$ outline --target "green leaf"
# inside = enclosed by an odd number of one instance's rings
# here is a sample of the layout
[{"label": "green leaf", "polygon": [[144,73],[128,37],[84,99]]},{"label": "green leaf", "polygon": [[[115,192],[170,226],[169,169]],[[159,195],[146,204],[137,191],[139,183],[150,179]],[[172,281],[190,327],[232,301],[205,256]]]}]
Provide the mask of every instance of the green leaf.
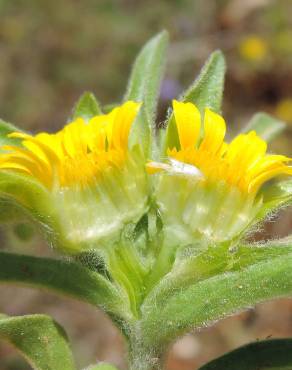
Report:
[{"label": "green leaf", "polygon": [[31,315],[16,317],[9,317],[1,315],[0,318],[0,338],[9,342],[19,350],[35,370],[72,370],[76,369],[66,335],[63,329],[54,321],[49,317],[45,315]]},{"label": "green leaf", "polygon": [[71,296],[78,299],[99,307],[104,310],[113,317],[121,320],[126,319],[131,319],[127,305],[127,301],[112,283],[99,274],[86,268],[79,264],[71,261],[67,261],[21,255],[17,255],[1,252],[0,255],[0,283],[15,283],[48,289],[62,294]]},{"label": "green leaf", "polygon": [[146,298],[142,307],[143,320],[141,324],[143,332],[147,333],[147,345],[152,346],[155,342],[157,347],[162,347],[183,333],[194,328],[204,327],[214,321],[249,307],[265,300],[292,295],[292,244],[291,239],[285,239],[281,241],[276,241],[267,245],[237,246],[230,248],[226,246],[213,246],[201,254],[193,257],[186,256],[185,261],[174,266],[174,271],[169,273],[156,289]]},{"label": "green leaf", "polygon": [[285,123],[265,113],[260,112],[255,114],[249,122],[242,132],[245,133],[253,130],[262,138],[267,142],[271,142],[273,140],[283,132],[286,126]]},{"label": "green leaf", "polygon": [[94,365],[87,368],[84,370],[117,370],[117,368],[109,364],[105,363],[99,363],[98,365]]},{"label": "green leaf", "polygon": [[226,69],[226,65],[224,56],[221,51],[216,51],[211,54],[209,58],[203,67],[198,77],[190,87],[186,91],[179,100],[186,102],[192,102],[203,112],[206,106],[215,112],[220,113],[221,109],[223,95],[224,85],[224,81]]},{"label": "green leaf", "polygon": [[73,112],[73,119],[78,119],[76,118],[81,117],[87,120],[88,120],[95,116],[102,114],[102,112],[100,106],[93,93],[89,92],[85,92],[80,98],[76,105],[75,106]]},{"label": "green leaf", "polygon": [[[195,104],[203,114],[205,108],[208,107],[213,111],[219,113],[221,112],[221,108],[223,95],[225,74],[226,70],[225,58],[221,51],[215,51],[210,56],[203,67],[198,77],[184,93],[179,99],[180,101],[187,102],[191,102]],[[171,148],[175,147],[179,148],[178,135],[176,126],[173,114],[171,114],[169,118],[167,127],[164,134],[162,129],[161,132],[162,136],[165,135],[165,137],[160,139],[163,140],[162,156],[166,151],[167,147]]]},{"label": "green leaf", "polygon": [[124,101],[131,100],[141,102],[142,106],[140,112],[132,129],[130,140],[130,145],[139,144],[143,150],[145,154],[150,155],[148,150],[151,144],[151,151],[155,153],[157,149],[156,146],[156,125],[155,123],[157,104],[161,81],[164,70],[167,45],[168,45],[168,36],[167,32],[163,31],[148,41],[138,55],[134,64],[124,99]]},{"label": "green leaf", "polygon": [[292,339],[273,339],[275,340],[258,341],[241,347],[214,360],[198,369],[200,370],[269,370],[290,370],[292,367]]}]

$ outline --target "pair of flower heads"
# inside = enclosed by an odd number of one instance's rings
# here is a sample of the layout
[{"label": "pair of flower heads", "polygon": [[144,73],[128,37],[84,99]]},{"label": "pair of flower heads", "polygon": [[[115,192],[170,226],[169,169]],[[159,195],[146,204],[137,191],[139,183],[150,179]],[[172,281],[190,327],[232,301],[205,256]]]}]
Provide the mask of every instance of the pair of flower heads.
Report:
[{"label": "pair of flower heads", "polygon": [[115,240],[127,224],[136,224],[153,206],[162,222],[164,233],[171,235],[171,240],[180,243],[202,238],[222,242],[234,238],[245,230],[262,207],[261,191],[265,183],[278,176],[292,174],[292,167],[288,166],[290,159],[283,155],[267,154],[267,143],[253,131],[237,135],[229,144],[225,140],[226,125],[222,116],[206,108],[202,117],[197,107],[189,102],[173,101],[173,118],[175,122],[176,144],[165,141],[165,149],[159,160],[146,157],[137,145],[130,145],[131,128],[137,123],[136,117],[141,109],[141,104],[133,101],[128,101],[106,114],[97,115],[87,120],[79,117],[55,134],[43,133],[32,135],[21,132],[13,132],[8,135],[11,145],[3,145],[0,157],[0,174],[7,184],[1,188],[2,194],[6,195],[18,206],[25,209],[49,229],[65,250],[75,251],[93,248]]}]

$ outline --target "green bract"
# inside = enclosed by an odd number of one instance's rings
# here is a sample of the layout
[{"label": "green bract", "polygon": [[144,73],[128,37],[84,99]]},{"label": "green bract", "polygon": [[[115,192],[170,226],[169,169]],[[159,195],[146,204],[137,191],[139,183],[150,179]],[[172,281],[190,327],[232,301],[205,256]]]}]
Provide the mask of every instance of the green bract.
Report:
[{"label": "green bract", "polygon": [[[129,351],[129,369],[134,370],[148,370],[161,369],[163,356],[169,344],[188,330],[205,326],[219,319],[262,301],[276,297],[292,296],[292,238],[259,244],[246,242],[245,237],[261,222],[275,214],[278,210],[292,203],[292,179],[266,183],[254,197],[243,197],[239,190],[231,192],[226,184],[219,182],[203,188],[185,170],[176,175],[181,169],[176,163],[164,161],[169,149],[180,146],[180,138],[174,114],[169,114],[167,129],[156,130],[156,107],[164,68],[168,37],[166,32],[162,32],[147,43],[136,59],[124,99],[143,103],[129,133],[128,149],[131,157],[126,166],[112,177],[110,171],[105,172],[100,183],[94,187],[67,187],[55,193],[32,176],[9,169],[0,170],[0,220],[24,223],[28,220],[35,222],[53,247],[66,256],[66,260],[41,258],[0,252],[0,281],[4,283],[17,283],[44,288],[82,300],[102,309],[108,314],[127,340]],[[14,344],[33,365],[36,370],[73,370],[74,366],[66,338],[59,326],[50,319],[42,315],[11,318],[3,316],[0,321],[0,336]],[[196,104],[202,115],[207,107],[220,114],[224,83],[225,65],[224,57],[219,50],[210,56],[199,76],[179,100]],[[284,130],[284,124],[261,112],[254,116],[244,131],[254,130],[268,142]],[[92,93],[85,93],[76,105],[72,115],[73,120],[81,118],[87,123],[94,117],[101,117],[108,109],[101,107]],[[20,140],[6,135],[18,129],[1,120],[0,127],[0,141],[2,145],[22,145]],[[163,174],[150,175],[145,170],[149,160],[162,163]],[[96,364],[87,369],[115,369],[109,364]],[[202,218],[196,208],[199,203],[209,212]],[[50,337],[49,345],[41,340],[43,333]],[[187,192],[193,192],[192,201],[186,199]],[[213,369],[211,362],[205,369]],[[218,363],[225,364],[222,358]],[[20,341],[20,332],[24,333]]]}]

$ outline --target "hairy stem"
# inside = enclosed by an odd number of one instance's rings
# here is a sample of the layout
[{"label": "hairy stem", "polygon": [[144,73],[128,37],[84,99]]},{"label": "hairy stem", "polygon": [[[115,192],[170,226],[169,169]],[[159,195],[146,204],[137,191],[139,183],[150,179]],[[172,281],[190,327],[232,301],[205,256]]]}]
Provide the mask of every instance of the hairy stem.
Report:
[{"label": "hairy stem", "polygon": [[150,353],[137,352],[139,353],[130,353],[129,366],[129,370],[162,370],[162,366],[161,359],[157,357],[153,353],[149,352]]},{"label": "hairy stem", "polygon": [[129,370],[163,370],[162,362],[163,363],[161,350],[158,348],[145,346],[143,340],[143,336],[136,333],[134,336],[132,331],[132,336],[130,337],[129,348]]}]

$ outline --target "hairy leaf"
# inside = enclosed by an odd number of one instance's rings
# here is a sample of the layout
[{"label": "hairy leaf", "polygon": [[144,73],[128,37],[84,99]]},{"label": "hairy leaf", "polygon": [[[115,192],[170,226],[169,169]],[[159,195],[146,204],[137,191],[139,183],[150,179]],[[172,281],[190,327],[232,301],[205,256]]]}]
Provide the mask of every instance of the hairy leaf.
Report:
[{"label": "hairy leaf", "polygon": [[195,104],[202,112],[207,107],[216,112],[220,113],[221,109],[224,86],[224,80],[226,69],[225,58],[221,51],[214,51],[211,55],[203,67],[198,77],[190,87],[183,94],[179,100],[187,102],[191,102]]},{"label": "hairy leaf", "polygon": [[166,51],[168,43],[168,36],[167,32],[163,31],[147,42],[138,55],[133,67],[124,99],[125,101],[132,100],[142,103],[142,107],[134,125],[132,131],[130,138],[130,145],[134,145],[138,143],[143,149],[145,154],[149,155],[149,148],[151,144],[151,151],[155,153],[156,151],[156,130],[155,121],[158,97],[162,77],[164,70]]},{"label": "hairy leaf", "polygon": [[9,317],[2,315],[0,317],[0,338],[10,343],[20,351],[34,369],[39,370],[76,370],[67,337],[63,329],[54,321],[49,317],[45,315],[31,315],[16,317]]},{"label": "hairy leaf", "polygon": [[200,370],[269,370],[290,370],[292,367],[292,339],[275,339],[273,340],[260,341],[246,345],[235,350],[220,357],[201,367]]},{"label": "hairy leaf", "polygon": [[9,254],[11,253],[0,252],[0,283],[15,283],[48,289],[66,295],[68,295],[96,306],[98,306],[114,317],[122,319],[128,318],[129,313],[126,300],[112,284],[105,278],[99,274],[92,271],[75,262],[28,256]]},{"label": "hairy leaf", "polygon": [[[237,246],[227,249],[222,248],[222,257],[219,253],[207,251],[204,256],[200,255],[193,258],[186,258],[186,274],[180,279],[181,273],[177,275],[175,269],[173,279],[169,273],[165,279],[146,299],[142,307],[143,317],[142,328],[147,334],[148,344],[153,343],[162,346],[188,330],[205,326],[216,320],[237,312],[264,300],[292,295],[292,244],[290,238],[264,246],[254,245],[241,247]],[[177,267],[184,272],[184,266]],[[218,247],[214,246],[210,248],[216,249]]]},{"label": "hairy leaf", "polygon": [[[221,51],[214,51],[211,55],[203,67],[198,77],[184,93],[179,99],[181,101],[194,103],[200,110],[202,114],[206,106],[215,112],[221,113],[221,109],[224,86],[224,81],[226,69],[225,59]],[[162,139],[161,137],[163,147],[162,150],[162,156],[166,152],[166,148],[178,147],[178,135],[173,114],[171,114],[168,121],[166,131],[161,130],[162,135],[166,136]]]}]

